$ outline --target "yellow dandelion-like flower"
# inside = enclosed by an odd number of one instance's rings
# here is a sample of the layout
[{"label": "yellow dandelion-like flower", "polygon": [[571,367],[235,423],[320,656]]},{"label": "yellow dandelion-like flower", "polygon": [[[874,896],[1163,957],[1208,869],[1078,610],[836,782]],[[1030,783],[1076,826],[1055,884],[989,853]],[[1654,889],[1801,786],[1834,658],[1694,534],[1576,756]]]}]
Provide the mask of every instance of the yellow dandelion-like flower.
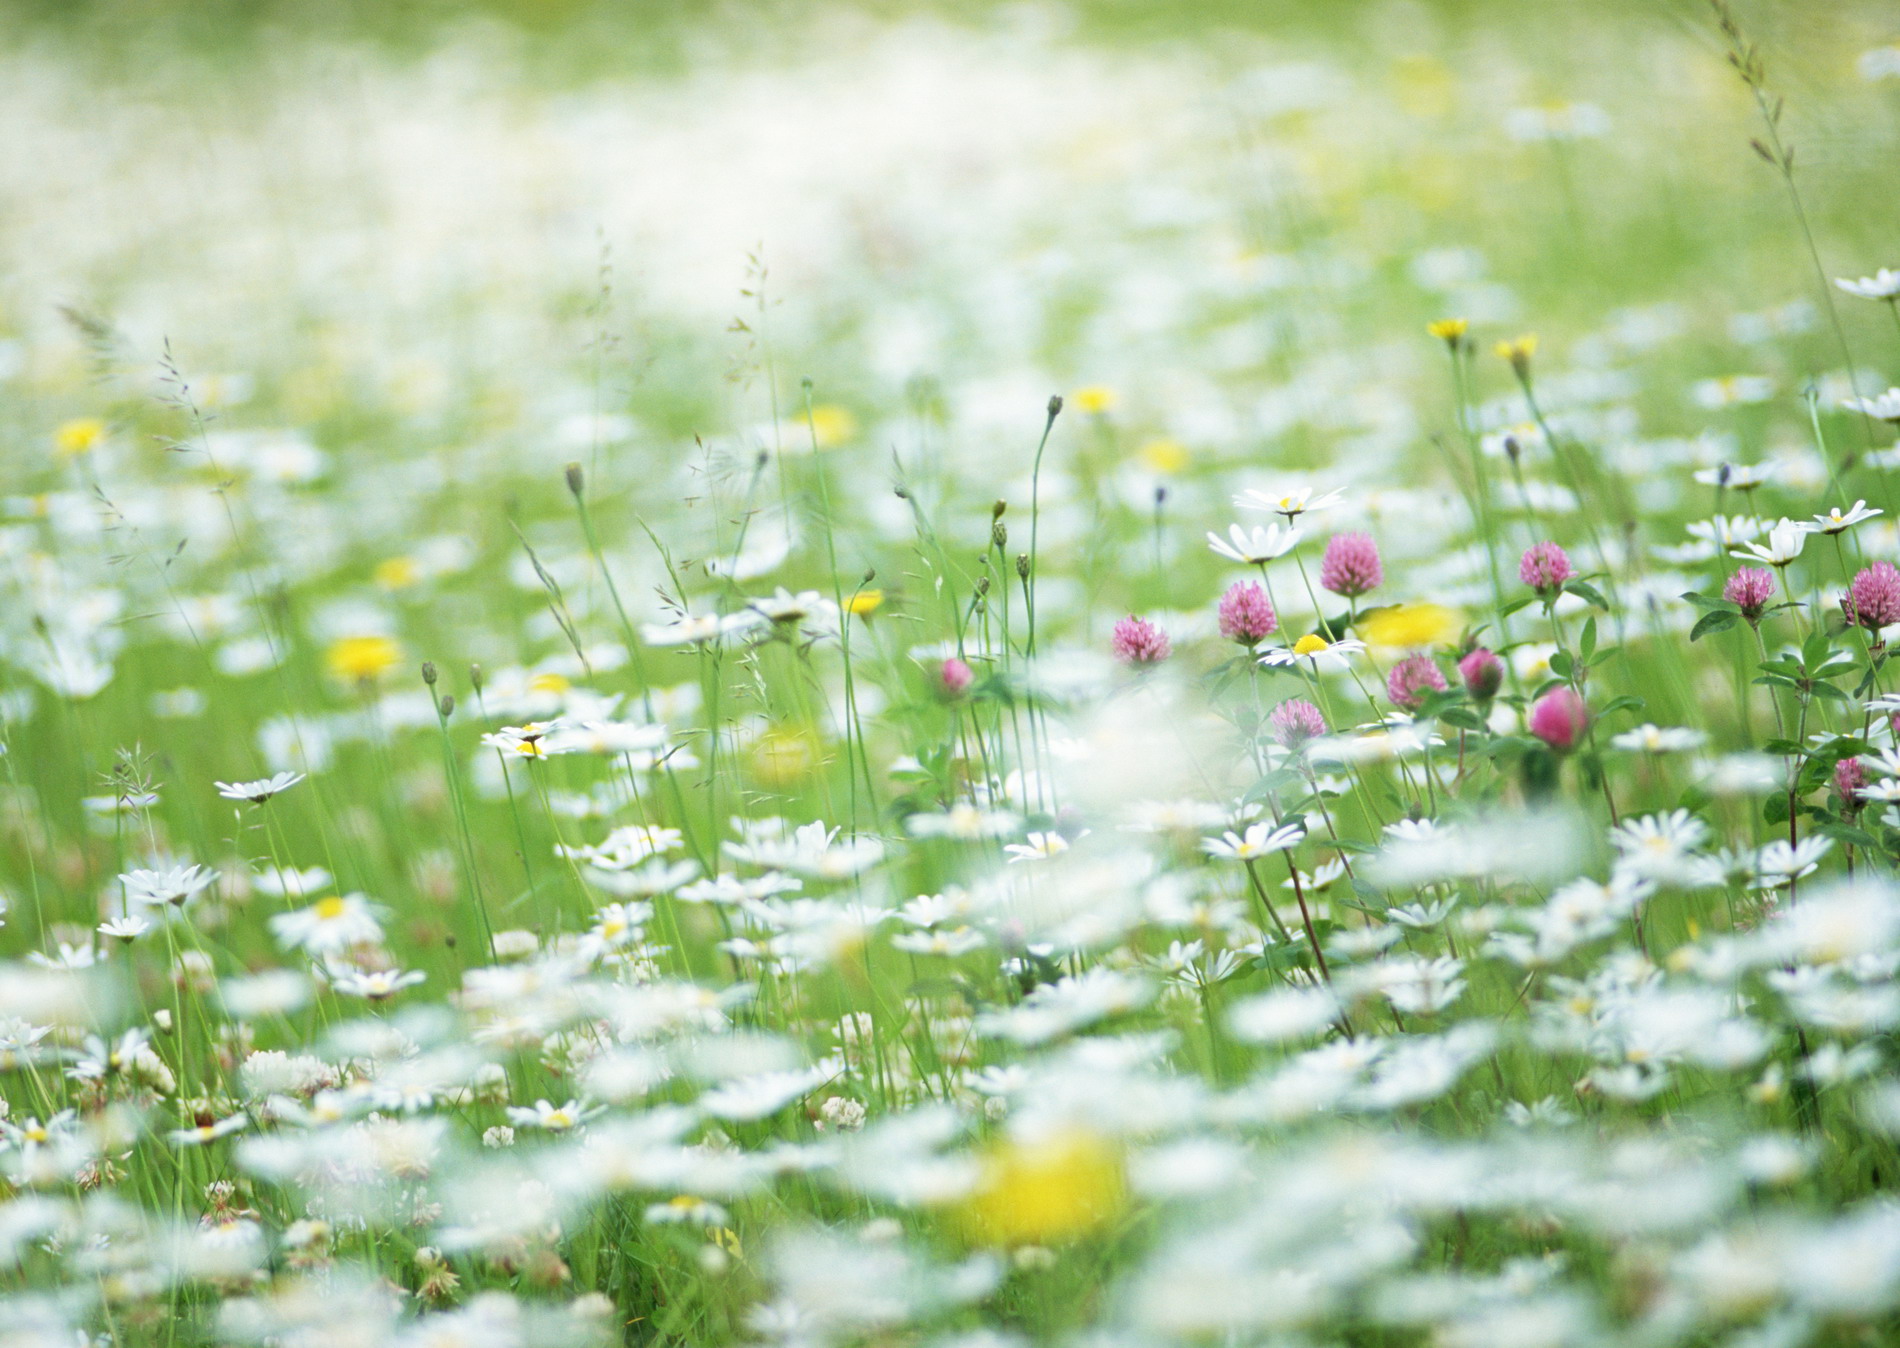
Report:
[{"label": "yellow dandelion-like flower", "polygon": [[1177,441],[1164,436],[1146,441],[1136,452],[1144,465],[1158,474],[1167,475],[1179,474],[1188,467],[1190,460],[1189,450]]},{"label": "yellow dandelion-like flower", "polygon": [[326,653],[326,666],[335,677],[354,683],[371,682],[381,677],[398,664],[403,656],[402,647],[394,639],[384,636],[355,636],[340,639],[332,643]]},{"label": "yellow dandelion-like flower", "polygon": [[1455,346],[1464,338],[1468,331],[1468,321],[1463,318],[1445,318],[1429,323],[1426,329],[1429,335]]},{"label": "yellow dandelion-like flower", "polygon": [[528,681],[529,690],[537,693],[560,694],[567,692],[572,686],[570,679],[558,672],[546,671],[531,676]]},{"label": "yellow dandelion-like flower", "polygon": [[1421,603],[1398,605],[1379,609],[1361,616],[1356,624],[1356,630],[1369,646],[1390,650],[1449,645],[1456,639],[1463,627],[1463,616],[1456,611],[1437,604]]},{"label": "yellow dandelion-like flower", "polygon": [[377,565],[373,574],[374,583],[385,590],[397,590],[412,587],[421,580],[421,571],[414,559],[407,556],[398,556],[384,560]]},{"label": "yellow dandelion-like flower", "polygon": [[54,434],[55,449],[62,456],[72,457],[90,452],[103,442],[108,430],[107,423],[99,417],[83,417],[65,421],[58,426]]},{"label": "yellow dandelion-like flower", "polygon": [[846,612],[856,616],[865,617],[875,612],[884,603],[885,595],[881,589],[869,588],[859,590],[847,598],[843,606]]},{"label": "yellow dandelion-like flower", "polygon": [[1069,401],[1079,411],[1086,414],[1099,415],[1109,412],[1117,405],[1119,398],[1115,390],[1105,385],[1090,385],[1074,390]]},{"label": "yellow dandelion-like flower", "polygon": [[985,1156],[977,1185],[959,1207],[959,1224],[974,1241],[994,1245],[1056,1244],[1079,1238],[1115,1219],[1128,1201],[1121,1153],[1108,1139],[1087,1130],[1075,1129],[1032,1141],[1006,1141]]},{"label": "yellow dandelion-like flower", "polygon": [[1527,370],[1539,343],[1535,333],[1527,333],[1510,340],[1497,342],[1494,348],[1495,354],[1510,364],[1521,377]]},{"label": "yellow dandelion-like flower", "polygon": [[819,448],[832,448],[847,443],[856,436],[859,423],[854,414],[847,408],[834,404],[820,404],[812,407],[809,413],[809,431]]},{"label": "yellow dandelion-like flower", "polygon": [[749,748],[749,763],[753,776],[763,785],[771,787],[789,786],[807,780],[823,761],[819,746],[811,733],[797,729],[776,729],[765,732]]}]

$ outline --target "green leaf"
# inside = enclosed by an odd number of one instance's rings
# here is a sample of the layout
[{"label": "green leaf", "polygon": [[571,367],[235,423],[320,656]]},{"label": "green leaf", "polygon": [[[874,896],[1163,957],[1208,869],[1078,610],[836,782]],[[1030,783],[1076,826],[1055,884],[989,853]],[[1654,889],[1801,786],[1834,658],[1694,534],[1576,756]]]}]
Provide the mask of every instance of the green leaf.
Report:
[{"label": "green leaf", "polygon": [[1785,795],[1777,793],[1766,798],[1763,805],[1763,818],[1770,826],[1786,823],[1789,817],[1789,802]]},{"label": "green leaf", "polygon": [[1685,592],[1678,597],[1706,610],[1740,613],[1739,606],[1731,601],[1694,592]]},{"label": "green leaf", "polygon": [[1692,643],[1707,635],[1728,630],[1736,626],[1740,620],[1739,614],[1730,612],[1715,610],[1706,613],[1697,621],[1691,630],[1689,639]]},{"label": "green leaf", "polygon": [[1471,731],[1483,731],[1486,727],[1485,723],[1474,708],[1467,706],[1452,706],[1439,713],[1439,719],[1446,724],[1462,730]]},{"label": "green leaf", "polygon": [[1595,653],[1598,636],[1597,621],[1593,614],[1586,621],[1582,629],[1579,641],[1580,657],[1587,665]]},{"label": "green leaf", "polygon": [[1610,605],[1601,592],[1587,582],[1576,579],[1564,583],[1563,590],[1584,599],[1594,606],[1606,612],[1610,610]]},{"label": "green leaf", "polygon": [[1879,841],[1871,834],[1861,829],[1843,823],[1832,822],[1817,824],[1814,831],[1833,838],[1845,844],[1871,850],[1880,850]]}]

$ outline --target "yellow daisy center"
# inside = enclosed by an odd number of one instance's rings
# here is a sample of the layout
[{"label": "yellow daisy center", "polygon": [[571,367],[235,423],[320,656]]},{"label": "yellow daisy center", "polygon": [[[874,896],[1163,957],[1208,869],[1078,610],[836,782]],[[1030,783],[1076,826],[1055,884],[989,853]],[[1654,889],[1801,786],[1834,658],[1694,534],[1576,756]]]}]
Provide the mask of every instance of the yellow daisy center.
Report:
[{"label": "yellow daisy center", "polygon": [[1316,634],[1309,634],[1300,638],[1292,647],[1293,653],[1300,656],[1309,656],[1321,653],[1330,648],[1330,643],[1322,637]]}]

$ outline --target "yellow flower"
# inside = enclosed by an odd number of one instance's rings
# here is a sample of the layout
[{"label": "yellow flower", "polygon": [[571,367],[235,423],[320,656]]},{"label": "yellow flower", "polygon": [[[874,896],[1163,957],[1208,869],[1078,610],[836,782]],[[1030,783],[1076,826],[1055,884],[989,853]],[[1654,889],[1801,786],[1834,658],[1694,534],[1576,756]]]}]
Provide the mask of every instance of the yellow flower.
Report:
[{"label": "yellow flower", "polygon": [[1428,323],[1426,330],[1430,336],[1443,340],[1454,347],[1460,343],[1468,331],[1468,321],[1463,318],[1445,318]]},{"label": "yellow flower", "polygon": [[384,636],[354,636],[340,639],[331,644],[326,654],[326,663],[330,672],[337,677],[352,682],[370,682],[384,675],[402,659],[402,648],[394,639]]},{"label": "yellow flower", "polygon": [[537,693],[560,694],[569,690],[571,682],[567,677],[557,672],[548,671],[532,675],[527,682],[529,690]]},{"label": "yellow flower", "polygon": [[866,617],[877,610],[883,603],[885,596],[881,589],[869,588],[859,590],[847,598],[844,604],[845,611],[855,616]]},{"label": "yellow flower", "polygon": [[89,452],[98,446],[105,438],[108,428],[105,420],[95,417],[83,417],[66,421],[57,428],[54,435],[55,448],[60,455],[71,457]]},{"label": "yellow flower", "polygon": [[760,736],[749,748],[750,766],[754,776],[763,786],[782,787],[795,784],[810,776],[822,761],[819,746],[811,733],[797,729],[773,729]]},{"label": "yellow flower", "polygon": [[1538,344],[1536,333],[1527,333],[1507,341],[1499,341],[1494,348],[1495,354],[1501,359],[1506,360],[1521,377],[1526,373]]},{"label": "yellow flower", "polygon": [[1113,409],[1118,401],[1118,394],[1111,388],[1104,385],[1091,385],[1075,390],[1071,396],[1070,401],[1078,411],[1089,414],[1103,414]]},{"label": "yellow flower", "polygon": [[1453,610],[1434,603],[1400,605],[1379,609],[1361,616],[1356,625],[1357,632],[1370,646],[1388,649],[1404,649],[1451,644],[1462,629],[1463,617]]},{"label": "yellow flower", "polygon": [[858,420],[847,408],[834,404],[820,404],[812,407],[809,413],[809,432],[819,448],[832,448],[847,442],[854,437],[858,428]]},{"label": "yellow flower", "polygon": [[1137,452],[1141,460],[1150,470],[1163,475],[1174,475],[1180,473],[1188,466],[1190,459],[1189,451],[1177,441],[1165,436],[1146,441]]},{"label": "yellow flower", "polygon": [[1300,656],[1309,656],[1321,653],[1329,649],[1331,643],[1317,634],[1308,634],[1298,639],[1291,648],[1294,654]]},{"label": "yellow flower", "polygon": [[373,573],[374,582],[383,589],[398,590],[415,585],[421,578],[420,569],[412,557],[396,556],[385,560],[378,564]]},{"label": "yellow flower", "polygon": [[1093,1132],[1076,1129],[1033,1141],[1005,1141],[984,1157],[978,1184],[959,1206],[960,1225],[973,1240],[992,1245],[1053,1244],[1075,1239],[1115,1219],[1127,1201],[1122,1157],[1113,1143]]}]

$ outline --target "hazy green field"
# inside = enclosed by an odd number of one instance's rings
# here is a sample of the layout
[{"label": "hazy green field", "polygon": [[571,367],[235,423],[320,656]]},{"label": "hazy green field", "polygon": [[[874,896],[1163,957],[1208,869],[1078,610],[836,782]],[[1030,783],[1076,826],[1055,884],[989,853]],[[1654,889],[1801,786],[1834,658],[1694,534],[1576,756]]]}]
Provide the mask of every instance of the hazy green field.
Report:
[{"label": "hazy green field", "polygon": [[1851,1345],[1899,1334],[1900,757],[1884,642],[1900,619],[1900,274],[1900,20],[1886,4],[1130,4],[661,5],[552,0],[414,4],[49,3],[0,5],[0,772],[0,1348],[60,1343],[1010,1345]]}]

